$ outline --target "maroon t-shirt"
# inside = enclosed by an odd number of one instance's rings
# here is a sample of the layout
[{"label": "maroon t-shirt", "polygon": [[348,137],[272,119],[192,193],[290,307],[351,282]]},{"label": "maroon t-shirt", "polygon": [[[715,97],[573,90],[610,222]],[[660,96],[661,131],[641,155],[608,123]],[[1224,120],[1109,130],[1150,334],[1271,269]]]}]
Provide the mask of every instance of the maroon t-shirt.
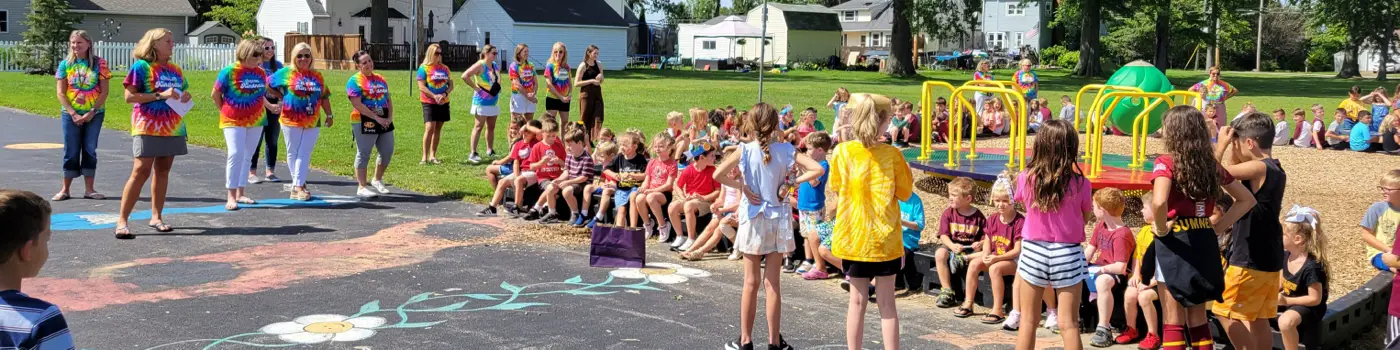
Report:
[{"label": "maroon t-shirt", "polygon": [[991,243],[990,252],[997,255],[1002,255],[1014,248],[1016,243],[1021,241],[1021,234],[1024,223],[1024,217],[1018,212],[1013,219],[1007,223],[1004,224],[1000,214],[994,215],[988,219],[984,231]]},{"label": "maroon t-shirt", "polygon": [[709,166],[702,170],[698,170],[699,167],[691,165],[682,171],[677,180],[677,186],[684,190],[687,195],[696,196],[702,196],[711,194],[717,189],[718,184],[713,175],[715,167]]},{"label": "maroon t-shirt", "polygon": [[1134,251],[1136,244],[1131,228],[1126,225],[1113,230],[1108,230],[1105,224],[1101,222],[1096,224],[1091,235],[1090,242],[1096,249],[1093,256],[1089,257],[1090,265],[1103,266],[1119,262],[1128,263]]},{"label": "maroon t-shirt", "polygon": [[[1177,184],[1173,184],[1167,200],[1167,218],[1172,219],[1179,217],[1208,217],[1214,212],[1215,201],[1210,199],[1194,200],[1187,197]],[[1151,182],[1160,177],[1165,177],[1170,179],[1173,175],[1175,165],[1171,155],[1164,154],[1157,157],[1154,162],[1154,169],[1148,181]],[[1225,185],[1233,182],[1236,180],[1222,167],[1218,167],[1221,181],[1219,185]]]},{"label": "maroon t-shirt", "polygon": [[980,211],[974,208],[974,212],[970,215],[965,216],[960,214],[955,208],[950,207],[942,213],[940,218],[938,236],[949,236],[953,242],[963,245],[970,245],[983,238],[984,229],[987,225],[987,219]]}]

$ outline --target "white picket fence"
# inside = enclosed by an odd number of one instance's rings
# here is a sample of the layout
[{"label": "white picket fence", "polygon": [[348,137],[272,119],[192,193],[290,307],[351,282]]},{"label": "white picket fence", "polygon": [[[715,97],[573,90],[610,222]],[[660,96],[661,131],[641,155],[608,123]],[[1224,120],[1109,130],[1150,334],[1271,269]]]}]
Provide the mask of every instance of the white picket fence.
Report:
[{"label": "white picket fence", "polygon": [[[176,43],[171,61],[187,71],[202,70],[217,70],[235,61],[235,46],[226,44],[222,45],[213,44],[199,45],[182,44]],[[98,56],[107,60],[110,69],[114,71],[126,70],[133,62],[132,52],[135,47],[136,43],[112,42],[97,42],[95,46],[95,51]],[[0,41],[0,71],[23,71],[22,67],[16,62],[20,41]]]}]

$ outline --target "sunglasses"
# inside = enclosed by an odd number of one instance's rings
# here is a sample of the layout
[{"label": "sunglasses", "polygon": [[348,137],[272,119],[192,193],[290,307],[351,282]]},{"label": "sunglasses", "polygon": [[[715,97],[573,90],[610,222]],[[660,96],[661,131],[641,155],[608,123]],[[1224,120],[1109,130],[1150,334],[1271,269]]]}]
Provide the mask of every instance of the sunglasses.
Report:
[{"label": "sunglasses", "polygon": [[435,52],[434,55],[437,56],[442,56],[442,53],[440,52]]},{"label": "sunglasses", "polygon": [[253,51],[255,52],[252,52],[250,57],[255,58],[260,58],[261,56],[261,52]]},{"label": "sunglasses", "polygon": [[309,54],[300,54],[296,55],[297,60],[298,59],[309,59],[313,57]]}]

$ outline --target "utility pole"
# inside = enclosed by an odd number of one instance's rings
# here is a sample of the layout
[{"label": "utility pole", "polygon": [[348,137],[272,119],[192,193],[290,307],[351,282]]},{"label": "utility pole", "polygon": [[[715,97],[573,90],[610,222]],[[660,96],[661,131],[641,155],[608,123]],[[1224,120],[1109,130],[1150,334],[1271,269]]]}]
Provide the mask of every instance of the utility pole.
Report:
[{"label": "utility pole", "polygon": [[1254,71],[1258,72],[1261,71],[1261,57],[1262,35],[1263,27],[1264,5],[1264,0],[1260,0],[1258,16],[1258,27],[1256,39],[1256,63]]},{"label": "utility pole", "polygon": [[758,75],[759,81],[758,98],[758,102],[763,102],[764,80],[764,68],[763,64],[766,58],[767,30],[766,32],[768,17],[768,1],[764,0],[761,18],[761,33],[762,33],[759,44],[760,44],[760,55],[758,65]]},{"label": "utility pole", "polygon": [[[413,59],[408,64],[408,69],[410,76],[409,82],[415,81],[416,70],[414,68],[414,63],[420,62],[420,49],[422,26],[421,18],[422,12],[422,4],[421,0],[413,0],[413,14],[411,20],[412,24],[412,44],[410,45]],[[408,96],[412,96],[416,90],[416,84],[410,83],[409,86],[410,87]]]},{"label": "utility pole", "polygon": [[1214,19],[1216,14],[1212,9],[1212,1],[1208,0],[1203,2],[1204,7],[1203,9],[1207,15],[1208,21],[1206,30],[1212,39],[1206,53],[1203,54],[1206,68],[1207,69],[1216,65],[1215,58],[1215,51],[1218,44],[1215,31],[1216,31]]}]

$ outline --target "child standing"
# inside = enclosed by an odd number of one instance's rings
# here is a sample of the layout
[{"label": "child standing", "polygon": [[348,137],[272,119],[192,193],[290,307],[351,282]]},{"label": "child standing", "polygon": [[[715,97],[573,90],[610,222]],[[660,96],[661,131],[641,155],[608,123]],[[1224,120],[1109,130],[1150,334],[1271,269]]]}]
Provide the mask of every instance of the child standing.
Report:
[{"label": "child standing", "polygon": [[[749,201],[739,208],[739,227],[735,240],[735,249],[744,255],[744,284],[741,299],[741,334],[738,340],[727,344],[726,349],[737,350],[753,350],[752,333],[761,271],[766,291],[769,349],[791,350],[780,333],[781,315],[781,298],[779,280],[782,257],[795,249],[790,217],[792,210],[779,193],[787,193],[787,189],[780,188],[795,163],[808,170],[795,180],[799,183],[812,181],[824,174],[823,168],[806,156],[797,154],[792,144],[782,142],[777,112],[770,104],[758,103],[747,115],[741,129],[751,140],[744,143],[717,168],[715,179],[724,185],[738,188]],[[726,175],[737,167],[743,180]],[[760,265],[765,259],[768,263],[760,270]]]},{"label": "child standing", "polygon": [[1283,218],[1283,245],[1287,253],[1286,265],[1282,274],[1282,285],[1278,296],[1281,315],[1278,319],[1278,326],[1285,350],[1298,350],[1300,341],[1300,334],[1305,331],[1308,338],[1301,341],[1312,349],[1320,345],[1321,321],[1326,312],[1326,302],[1328,298],[1329,271],[1326,256],[1326,238],[1322,232],[1320,214],[1314,209],[1295,205]]},{"label": "child standing", "polygon": [[668,217],[671,223],[680,223],[684,215],[685,227],[676,227],[678,244],[672,243],[673,250],[682,252],[690,249],[695,243],[697,236],[696,220],[699,216],[709,214],[711,208],[722,192],[714,179],[715,147],[704,139],[694,142],[688,155],[692,164],[680,172],[675,183],[675,196],[668,209]]},{"label": "child standing", "polygon": [[[585,227],[592,228],[596,222],[596,218],[607,214],[608,204],[612,202],[612,192],[617,186],[617,177],[604,174],[604,169],[616,159],[619,152],[617,144],[610,141],[600,141],[593,153],[594,173],[598,175],[594,177],[592,183],[584,187],[583,203],[579,213],[586,215],[592,205],[593,195],[599,195],[598,211],[595,217],[585,219],[581,218],[572,225],[575,227]],[[584,131],[586,137],[588,131]]]},{"label": "child standing", "polygon": [[1122,217],[1126,199],[1120,190],[1113,188],[1104,188],[1093,194],[1093,212],[1098,222],[1094,227],[1085,253],[1090,265],[1087,269],[1089,277],[1086,281],[1093,284],[1091,301],[1097,299],[1098,323],[1089,344],[1097,347],[1108,347],[1114,343],[1110,322],[1115,305],[1112,288],[1124,282],[1131,256],[1135,247],[1134,237],[1131,229],[1123,222]]},{"label": "child standing", "polygon": [[1153,276],[1155,269],[1155,255],[1152,247],[1154,239],[1151,223],[1154,222],[1152,202],[1153,195],[1149,191],[1140,198],[1143,205],[1141,214],[1146,225],[1140,229],[1135,238],[1136,247],[1133,253],[1133,267],[1125,290],[1123,303],[1125,320],[1128,327],[1114,341],[1119,344],[1127,344],[1137,340],[1141,333],[1136,329],[1138,312],[1140,309],[1147,327],[1142,331],[1146,334],[1138,345],[1138,349],[1155,350],[1160,344],[1157,311],[1154,303],[1158,298],[1155,289],[1157,284]]},{"label": "child standing", "polygon": [[[940,245],[935,252],[936,268],[941,289],[937,301],[937,306],[943,308],[956,306],[955,296],[952,287],[952,275],[966,266],[967,260],[981,259],[981,254],[976,254],[984,249],[981,243],[984,235],[983,229],[986,225],[986,217],[976,208],[971,206],[975,184],[970,178],[960,177],[948,183],[947,188],[950,206],[940,215],[938,236]],[[971,309],[957,309],[954,314],[963,318],[971,314]]]},{"label": "child standing", "polygon": [[[1189,343],[1193,349],[1212,349],[1213,342],[1206,318],[1205,301],[1220,301],[1225,282],[1217,238],[1237,222],[1256,203],[1250,191],[1222,167],[1212,153],[1207,124],[1197,109],[1187,106],[1176,106],[1164,116],[1163,140],[1167,154],[1157,157],[1152,174],[1155,242],[1154,247],[1157,263],[1155,277],[1159,284],[1158,293],[1161,297],[1164,323],[1162,338],[1164,350],[1184,350]],[[1209,218],[1223,187],[1235,203],[1215,222]]]},{"label": "child standing", "polygon": [[[902,240],[905,257],[910,257],[919,247],[922,235],[926,222],[923,202],[917,193],[911,192],[909,199],[899,201]],[[896,289],[916,288],[922,284],[922,274],[916,269],[914,264],[905,264],[896,281]]]},{"label": "child standing", "polygon": [[48,243],[52,234],[49,226],[52,209],[44,199],[31,192],[0,189],[0,223],[5,223],[4,236],[6,250],[0,268],[0,306],[6,310],[7,316],[0,323],[5,329],[0,335],[5,344],[22,349],[74,349],[73,340],[65,320],[58,306],[29,296],[21,292],[23,280],[37,276],[49,256]]},{"label": "child standing", "polygon": [[[1011,200],[1011,181],[1008,174],[1003,174],[992,187],[989,196],[997,211],[997,215],[988,220],[984,229],[985,236],[982,245],[987,248],[981,258],[972,260],[968,268],[965,284],[965,295],[974,296],[978,285],[978,275],[985,270],[990,281],[993,298],[991,309],[980,321],[985,324],[997,324],[1006,320],[1015,319],[1015,323],[1019,323],[1019,312],[1016,308],[1018,299],[1015,292],[1018,288],[1013,285],[1012,303],[1013,310],[1009,319],[1004,311],[1005,294],[1004,277],[1014,275],[1016,268],[1015,260],[1019,257],[1024,217],[1015,208]],[[970,316],[973,306],[973,297],[967,297],[963,302],[962,309],[967,309]]]},{"label": "child standing", "polygon": [[653,157],[646,167],[644,179],[639,188],[638,192],[632,196],[631,201],[632,225],[642,221],[646,235],[650,235],[655,231],[658,235],[658,242],[668,242],[672,236],[671,225],[668,221],[660,224],[658,229],[657,221],[662,221],[667,219],[665,208],[671,202],[673,189],[679,172],[677,161],[673,156],[674,139],[664,131],[656,134],[652,144]]},{"label": "child standing", "polygon": [[[535,174],[530,167],[531,152],[538,141],[537,137],[542,129],[542,124],[537,120],[531,120],[520,130],[521,140],[514,144],[507,158],[511,165],[511,174],[498,180],[492,200],[487,207],[478,212],[478,216],[493,216],[497,214],[497,206],[501,205],[504,198],[505,191],[515,187],[519,179],[526,177],[534,178]],[[514,215],[525,208],[519,208],[521,202],[507,208],[508,213]],[[522,199],[523,188],[518,188],[515,199],[518,203]]]},{"label": "child standing", "polygon": [[853,140],[838,145],[831,161],[832,174],[830,178],[833,191],[839,198],[835,223],[832,235],[832,254],[843,261],[843,266],[851,284],[860,288],[850,288],[846,324],[846,338],[849,349],[860,349],[863,342],[864,316],[870,296],[868,286],[874,279],[881,324],[883,344],[886,350],[899,349],[899,322],[894,297],[895,277],[904,263],[899,202],[908,198],[913,194],[912,173],[897,148],[879,142],[880,135],[888,126],[891,116],[891,103],[887,97],[869,94],[856,94],[846,107],[850,112],[849,123]]},{"label": "child standing", "polygon": [[1233,226],[1231,236],[1224,255],[1228,264],[1225,271],[1224,302],[1214,304],[1212,311],[1221,322],[1233,345],[1240,350],[1266,349],[1272,346],[1273,342],[1269,321],[1277,316],[1277,294],[1259,292],[1278,288],[1279,272],[1283,267],[1282,227],[1277,219],[1280,215],[1287,177],[1278,160],[1270,156],[1275,130],[1269,117],[1256,112],[1238,118],[1221,130],[1221,141],[1216,146],[1216,154],[1231,177],[1240,180],[1246,189],[1251,192],[1256,204],[1248,208],[1248,214]]},{"label": "child standing", "polygon": [[1017,263],[1020,288],[1020,310],[1024,311],[1018,333],[1017,348],[1028,349],[1035,347],[1035,332],[1040,316],[1035,310],[1039,310],[1041,296],[1047,288],[1052,289],[1058,302],[1057,322],[1066,349],[1082,349],[1077,322],[1082,287],[1086,266],[1082,247],[1085,216],[1092,211],[1092,190],[1088,181],[1077,166],[1078,139],[1074,127],[1068,122],[1060,120],[1048,121],[1035,140],[1034,149],[1036,156],[1017,178],[1013,200],[1022,204],[1027,211],[1022,243],[1022,252]]},{"label": "child standing", "polygon": [[796,270],[803,275],[803,279],[813,280],[830,278],[827,273],[825,260],[820,257],[821,238],[819,227],[826,221],[826,188],[830,166],[827,160],[827,152],[832,148],[832,141],[829,135],[824,132],[815,132],[806,136],[803,141],[806,149],[805,154],[819,164],[826,173],[819,177],[813,182],[804,182],[799,184],[797,195],[798,199],[797,207],[799,218],[799,228],[804,238],[805,250],[809,258]]},{"label": "child standing", "polygon": [[1362,230],[1361,241],[1365,243],[1367,252],[1366,256],[1371,265],[1382,271],[1397,271],[1383,262],[1382,255],[1396,253],[1390,248],[1392,243],[1396,241],[1395,236],[1400,223],[1400,169],[1390,170],[1383,175],[1378,184],[1378,188],[1381,192],[1382,200],[1371,205],[1365,213],[1359,225]]},{"label": "child standing", "polygon": [[[571,127],[565,135],[565,142],[567,146],[568,156],[565,160],[566,173],[561,177],[548,185],[539,200],[547,202],[547,212],[557,212],[557,206],[556,193],[562,193],[569,210],[570,217],[569,221],[571,225],[580,225],[586,214],[587,206],[579,208],[575,193],[581,192],[583,187],[597,174],[593,157],[587,153],[587,135],[580,127]],[[555,215],[550,215],[541,220],[541,224],[551,224],[560,222]],[[587,197],[591,197],[591,192],[582,192]]]}]

